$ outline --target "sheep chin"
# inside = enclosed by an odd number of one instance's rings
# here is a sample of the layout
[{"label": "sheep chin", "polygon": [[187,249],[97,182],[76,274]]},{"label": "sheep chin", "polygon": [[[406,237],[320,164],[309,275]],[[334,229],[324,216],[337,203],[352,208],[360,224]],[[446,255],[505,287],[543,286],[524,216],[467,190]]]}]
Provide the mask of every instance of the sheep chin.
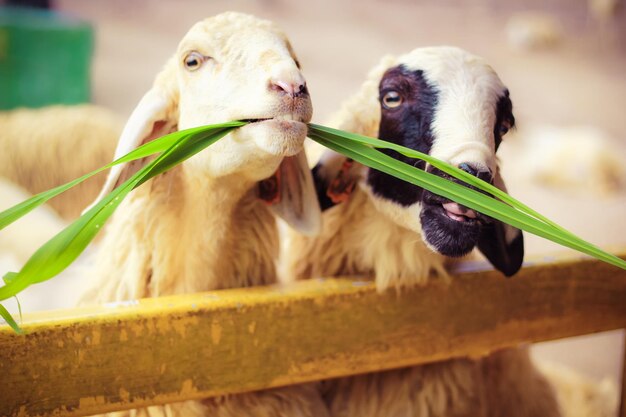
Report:
[{"label": "sheep chin", "polygon": [[307,127],[305,123],[291,120],[271,119],[249,124],[241,129],[253,139],[255,144],[263,151],[271,155],[278,156],[291,156],[295,155],[301,151],[307,134]]},{"label": "sheep chin", "polygon": [[[442,204],[433,204],[423,203],[420,215],[420,219],[422,230],[422,238],[426,245],[434,251],[446,256],[455,257],[460,257],[466,255],[477,245],[481,229],[479,222],[464,217],[462,221],[454,218]],[[454,216],[463,217],[453,213]]]}]

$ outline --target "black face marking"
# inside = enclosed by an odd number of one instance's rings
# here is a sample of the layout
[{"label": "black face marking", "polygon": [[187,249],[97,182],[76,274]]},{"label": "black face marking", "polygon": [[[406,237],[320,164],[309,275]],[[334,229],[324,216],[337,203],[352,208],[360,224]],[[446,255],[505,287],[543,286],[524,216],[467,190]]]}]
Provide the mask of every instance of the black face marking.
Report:
[{"label": "black face marking", "polygon": [[[379,138],[391,142],[429,154],[433,141],[431,126],[438,99],[438,90],[427,82],[421,70],[413,71],[401,65],[390,69],[384,74],[379,86],[379,99],[381,103],[381,120],[379,128]],[[368,174],[367,181],[375,194],[404,206],[408,206],[419,201],[422,194],[422,189],[406,182],[371,168]],[[424,170],[425,163],[402,155],[394,151],[386,150],[380,150],[391,157]],[[400,95],[401,104],[394,107],[385,106],[383,100],[391,92],[396,92]]]},{"label": "black face marking", "polygon": [[[369,169],[366,180],[376,196],[406,207],[419,202],[422,237],[434,250],[446,256],[456,257],[465,255],[476,247],[483,252],[494,266],[508,276],[514,274],[521,266],[523,258],[523,238],[520,232],[507,246],[505,226],[500,222],[476,212],[450,203],[447,199],[374,169]],[[411,70],[401,65],[385,71],[379,86],[379,98],[381,113],[378,138],[429,154],[434,140],[431,126],[438,103],[439,90],[427,82],[422,70]],[[508,90],[504,90],[496,103],[496,119],[494,127],[495,149],[498,149],[505,133],[516,125]],[[320,165],[312,170],[322,210],[335,205],[327,194],[329,181],[320,175]],[[470,161],[460,164],[460,168],[471,174],[488,182],[492,182],[492,171]],[[421,169],[425,169],[425,163],[389,150],[381,150],[387,155]],[[428,172],[466,186],[467,185],[430,166]]]},{"label": "black face marking", "polygon": [[503,135],[515,126],[515,119],[512,112],[512,102],[509,96],[509,90],[505,89],[504,93],[499,99],[496,106],[496,122],[494,128],[495,149],[497,151],[501,143]]}]

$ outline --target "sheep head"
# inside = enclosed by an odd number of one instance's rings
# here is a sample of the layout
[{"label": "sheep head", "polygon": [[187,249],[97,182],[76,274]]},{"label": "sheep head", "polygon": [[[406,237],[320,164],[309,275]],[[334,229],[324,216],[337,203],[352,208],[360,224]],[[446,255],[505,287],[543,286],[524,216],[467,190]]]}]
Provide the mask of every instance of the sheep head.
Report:
[{"label": "sheep head", "polygon": [[294,53],[285,35],[269,22],[238,14],[225,14],[195,24],[179,45],[174,64],[178,66],[177,71],[180,115],[178,119],[179,129],[232,120],[251,120],[256,122],[234,132],[228,138],[197,158],[200,166],[210,171],[211,175],[218,176],[244,169],[258,180],[268,177],[277,167],[281,157],[295,155],[301,151],[306,132],[306,122],[310,121],[312,113],[311,100]]},{"label": "sheep head", "polygon": [[[457,48],[437,47],[417,49],[397,59],[387,58],[374,70],[358,96],[366,108],[355,116],[362,119],[365,113],[375,120],[375,124],[362,124],[348,118],[340,127],[348,129],[357,125],[369,126],[372,131],[363,130],[359,133],[372,135],[437,157],[503,189],[504,185],[499,172],[496,153],[503,135],[515,124],[509,93],[496,74],[483,60]],[[341,175],[346,190],[350,189],[347,177],[359,182],[360,186],[369,194],[377,209],[402,226],[419,233],[428,247],[444,255],[456,257],[465,255],[477,246],[494,266],[508,276],[514,274],[520,268],[523,256],[523,237],[519,230],[482,215],[406,182],[376,170],[357,166],[346,172],[339,168],[342,158],[331,154],[324,157],[314,172],[318,189],[325,189],[318,183],[329,184],[335,175]],[[384,151],[390,156],[440,176],[447,176],[433,167],[391,151]],[[328,208],[330,200],[323,197],[319,202]],[[348,103],[348,114],[356,103]],[[341,190],[333,189],[333,200]]]},{"label": "sheep head", "polygon": [[[122,156],[143,143],[173,131],[233,120],[246,120],[252,123],[234,131],[207,149],[194,156],[183,164],[185,171],[214,178],[236,175],[239,181],[252,183],[266,179],[276,173],[281,181],[276,193],[283,191],[282,195],[274,195],[267,198],[277,213],[285,217],[289,223],[305,232],[314,232],[319,226],[319,211],[302,146],[307,132],[306,123],[311,120],[312,108],[310,97],[296,57],[285,35],[273,23],[244,14],[229,12],[203,20],[192,27],[180,43],[177,50],[133,112],[121,136],[115,157]],[[136,170],[136,163],[113,168],[99,199]]]}]

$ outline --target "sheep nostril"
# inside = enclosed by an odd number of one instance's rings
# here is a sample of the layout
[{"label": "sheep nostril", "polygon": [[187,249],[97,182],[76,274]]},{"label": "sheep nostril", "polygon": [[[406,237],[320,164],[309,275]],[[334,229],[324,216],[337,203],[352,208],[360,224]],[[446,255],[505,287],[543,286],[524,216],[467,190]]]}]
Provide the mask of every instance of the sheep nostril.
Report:
[{"label": "sheep nostril", "polygon": [[477,172],[477,170],[473,167],[467,163],[461,163],[458,168],[470,174],[471,175],[476,176]]},{"label": "sheep nostril", "polygon": [[492,174],[490,169],[485,167],[472,164],[468,163],[461,163],[458,167],[462,170],[486,182],[490,183],[492,180]]},{"label": "sheep nostril", "polygon": [[291,97],[295,97],[308,94],[308,90],[306,84],[294,83],[284,81],[280,80],[272,80],[270,87],[273,90],[283,94],[287,94],[291,96]]}]

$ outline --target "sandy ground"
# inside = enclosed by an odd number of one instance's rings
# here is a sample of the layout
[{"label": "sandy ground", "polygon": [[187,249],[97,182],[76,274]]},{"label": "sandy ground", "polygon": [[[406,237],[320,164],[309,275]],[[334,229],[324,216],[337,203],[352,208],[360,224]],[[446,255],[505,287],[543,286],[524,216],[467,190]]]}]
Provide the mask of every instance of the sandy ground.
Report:
[{"label": "sandy ground", "polygon": [[[626,12],[623,7],[613,20],[596,19],[588,10],[586,1],[565,0],[504,2],[490,1],[461,2],[457,1],[424,2],[394,1],[259,1],[191,0],[183,1],[111,0],[104,2],[73,0],[57,1],[58,8],[92,21],[97,33],[93,70],[93,100],[126,116],[150,85],[155,74],[176,47],[178,41],[195,21],[226,10],[244,11],[274,20],[288,33],[302,64],[314,102],[316,122],[324,122],[347,96],[356,90],[367,72],[383,55],[407,52],[415,47],[448,44],[463,47],[486,58],[510,88],[521,136],[527,126],[548,125],[562,126],[589,125],[602,129],[609,138],[614,154],[626,161]],[[581,189],[576,193],[563,193],[530,183],[524,173],[526,167],[516,153],[513,135],[503,144],[502,155],[509,192],[581,236],[602,246],[626,248],[625,191],[609,196],[598,196],[593,189]],[[607,334],[536,345],[533,351],[539,356],[570,364],[597,378],[608,376],[617,382],[621,371],[622,336],[618,331]],[[524,52],[507,43],[506,28],[509,17],[516,13],[530,10],[542,11],[558,19],[564,38],[555,48]],[[527,236],[528,253],[558,252],[565,250],[539,238]]]}]

